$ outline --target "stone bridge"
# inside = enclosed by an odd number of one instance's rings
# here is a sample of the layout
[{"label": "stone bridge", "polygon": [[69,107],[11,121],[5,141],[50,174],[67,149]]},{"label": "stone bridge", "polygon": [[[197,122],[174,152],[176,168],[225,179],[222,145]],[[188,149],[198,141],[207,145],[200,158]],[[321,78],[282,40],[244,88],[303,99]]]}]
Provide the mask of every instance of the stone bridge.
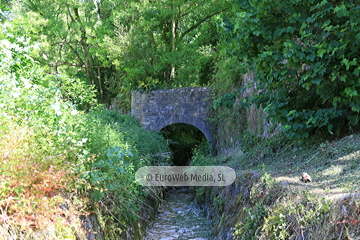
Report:
[{"label": "stone bridge", "polygon": [[211,89],[204,87],[199,87],[195,88],[182,88],[163,90],[158,90],[150,92],[134,92],[132,95],[131,110],[131,114],[143,125],[146,130],[154,131],[158,131],[169,125],[177,123],[184,123],[192,125],[198,128],[205,136],[210,143],[210,146],[213,139],[210,126],[206,121],[207,115],[207,109],[209,104],[208,97]]}]

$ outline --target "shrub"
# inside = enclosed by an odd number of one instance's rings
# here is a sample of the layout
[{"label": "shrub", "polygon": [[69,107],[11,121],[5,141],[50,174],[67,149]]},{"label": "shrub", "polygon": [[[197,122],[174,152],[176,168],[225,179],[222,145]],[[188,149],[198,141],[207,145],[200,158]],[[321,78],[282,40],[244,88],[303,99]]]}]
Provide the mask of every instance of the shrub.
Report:
[{"label": "shrub", "polygon": [[289,137],[299,139],[307,139],[310,135],[326,136],[343,134],[345,130],[355,130],[359,122],[360,102],[360,84],[358,80],[360,71],[358,64],[359,41],[360,37],[358,33],[360,28],[356,21],[360,15],[360,6],[354,1],[285,1],[242,1],[234,0],[233,18],[224,20],[228,33],[228,40],[230,49],[239,60],[244,72],[250,70],[255,72],[255,77],[257,93],[251,97],[249,103],[254,103],[259,107],[263,107],[269,118],[281,124],[283,132]]},{"label": "shrub", "polygon": [[166,142],[160,135],[146,131],[131,117],[107,110],[95,104],[94,91],[78,80],[70,79],[65,76],[47,74],[46,69],[42,67],[28,55],[33,46],[14,41],[0,40],[0,158],[2,162],[0,166],[0,232],[11,238],[48,238],[73,238],[82,234],[79,215],[88,213],[93,210],[97,210],[99,219],[106,236],[118,236],[138,218],[137,209],[144,197],[143,188],[134,182],[134,173],[138,168],[147,164],[166,164],[168,149]]}]

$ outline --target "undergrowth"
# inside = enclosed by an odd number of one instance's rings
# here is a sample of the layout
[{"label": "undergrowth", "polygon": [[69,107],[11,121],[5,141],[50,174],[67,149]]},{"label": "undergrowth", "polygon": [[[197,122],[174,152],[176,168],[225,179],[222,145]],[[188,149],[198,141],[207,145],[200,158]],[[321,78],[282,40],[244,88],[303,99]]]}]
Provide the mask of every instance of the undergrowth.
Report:
[{"label": "undergrowth", "polygon": [[[237,178],[234,184],[222,189],[196,189],[196,196],[199,202],[205,203],[211,208],[215,234],[220,238],[226,236],[226,232],[233,231],[233,239],[311,239],[315,240],[326,239],[354,240],[360,238],[360,209],[359,180],[359,144],[360,134],[354,134],[335,141],[301,143],[287,139],[280,134],[272,138],[264,139],[255,135],[245,135],[245,141],[226,155],[201,159],[200,155],[195,156],[198,162],[210,162],[214,165],[229,166],[235,169],[237,173]],[[304,183],[299,180],[302,172],[308,172],[312,177],[313,181],[309,183]],[[219,205],[221,199],[227,199],[223,203]],[[235,213],[232,209],[238,209]],[[261,177],[257,177],[260,173]]]},{"label": "undergrowth", "polygon": [[100,225],[103,237],[107,239],[118,239],[131,228],[139,217],[139,208],[148,194],[134,179],[134,172],[143,165],[169,164],[168,155],[169,149],[164,139],[158,134],[145,131],[132,117],[107,110],[96,103],[94,89],[77,79],[71,79],[66,76],[48,74],[47,70],[30,57],[32,51],[36,51],[36,46],[30,46],[26,39],[12,39],[13,43],[6,40],[0,40],[0,158],[1,162],[0,169],[0,235],[6,239],[84,239],[94,233],[94,229],[85,229],[83,217],[96,212],[96,219],[93,225]]}]

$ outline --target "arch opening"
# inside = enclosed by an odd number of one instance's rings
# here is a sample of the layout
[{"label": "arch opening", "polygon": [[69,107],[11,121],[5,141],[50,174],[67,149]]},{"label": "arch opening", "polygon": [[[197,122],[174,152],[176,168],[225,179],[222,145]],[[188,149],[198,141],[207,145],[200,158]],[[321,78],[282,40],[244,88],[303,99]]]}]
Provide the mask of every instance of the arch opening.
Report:
[{"label": "arch opening", "polygon": [[205,144],[208,143],[207,138],[201,130],[194,126],[190,124],[184,123],[175,123],[166,126],[160,130],[165,139],[167,139],[170,148],[172,152],[172,160],[175,166],[186,166],[190,165],[192,158],[198,149]]}]

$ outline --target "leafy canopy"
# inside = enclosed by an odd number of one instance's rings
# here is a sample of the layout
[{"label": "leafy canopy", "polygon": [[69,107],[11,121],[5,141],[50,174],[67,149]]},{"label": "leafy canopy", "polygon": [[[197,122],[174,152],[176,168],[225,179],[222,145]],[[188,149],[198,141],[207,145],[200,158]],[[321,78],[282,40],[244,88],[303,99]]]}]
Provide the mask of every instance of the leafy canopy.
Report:
[{"label": "leafy canopy", "polygon": [[313,0],[299,1],[295,0],[287,1],[261,1],[257,0],[247,1],[234,0],[233,10],[235,17],[225,21],[228,32],[228,40],[233,43],[231,50],[240,60],[244,70],[255,70],[257,94],[247,101],[264,107],[269,117],[281,123],[284,131],[288,136],[296,138],[305,138],[315,133],[328,134],[338,134],[345,128],[350,130],[359,123],[360,102],[359,59],[360,25],[360,5],[355,1],[317,1]]},{"label": "leafy canopy", "polygon": [[136,120],[129,116],[105,109],[95,101],[95,90],[84,82],[77,78],[72,78],[65,74],[55,74],[38,59],[45,47],[41,35],[36,35],[38,29],[33,22],[41,25],[47,22],[38,14],[29,11],[21,17],[14,15],[12,19],[0,23],[0,161],[0,207],[2,216],[0,230],[6,239],[16,237],[22,239],[28,238],[35,239],[75,239],[74,229],[81,230],[80,215],[85,215],[98,207],[98,218],[107,217],[106,226],[100,226],[107,238],[114,233],[119,234],[134,223],[137,218],[138,207],[146,193],[142,187],[134,181],[134,173],[141,166],[154,164],[167,164],[166,158],[169,150],[165,140],[157,133],[145,131]]}]

